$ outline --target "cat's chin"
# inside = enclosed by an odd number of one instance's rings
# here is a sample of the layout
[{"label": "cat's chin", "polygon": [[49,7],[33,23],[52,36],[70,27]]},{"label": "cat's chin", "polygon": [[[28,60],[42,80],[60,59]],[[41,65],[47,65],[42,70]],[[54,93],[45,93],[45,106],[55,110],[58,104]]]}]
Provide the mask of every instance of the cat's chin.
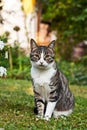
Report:
[{"label": "cat's chin", "polygon": [[48,66],[42,65],[38,65],[37,68],[40,69],[48,69]]}]

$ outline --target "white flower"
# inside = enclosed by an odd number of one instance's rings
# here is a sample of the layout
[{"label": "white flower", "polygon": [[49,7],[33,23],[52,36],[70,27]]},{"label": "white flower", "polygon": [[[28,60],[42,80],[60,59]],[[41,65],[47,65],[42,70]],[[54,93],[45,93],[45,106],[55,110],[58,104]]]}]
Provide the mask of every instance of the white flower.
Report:
[{"label": "white flower", "polygon": [[86,40],[84,41],[85,45],[87,45],[87,41]]},{"label": "white flower", "polygon": [[[3,23],[3,32],[4,32],[8,31],[10,35],[9,35],[8,39],[8,43],[12,46],[14,46],[14,42],[17,41],[21,48],[27,48],[29,44],[28,45],[28,40],[26,35],[25,20],[25,16],[23,11],[21,7],[22,7],[22,3],[21,0],[3,0],[4,3],[3,8],[1,11],[1,15],[4,20]],[[20,29],[18,32],[14,30],[15,25],[16,27],[17,25]],[[28,23],[29,25],[29,22]]]},{"label": "white flower", "polygon": [[7,74],[7,72],[6,67],[5,69],[2,65],[0,68],[0,77],[8,75]]},{"label": "white flower", "polygon": [[0,50],[3,50],[4,46],[4,42],[2,41],[0,41]]}]

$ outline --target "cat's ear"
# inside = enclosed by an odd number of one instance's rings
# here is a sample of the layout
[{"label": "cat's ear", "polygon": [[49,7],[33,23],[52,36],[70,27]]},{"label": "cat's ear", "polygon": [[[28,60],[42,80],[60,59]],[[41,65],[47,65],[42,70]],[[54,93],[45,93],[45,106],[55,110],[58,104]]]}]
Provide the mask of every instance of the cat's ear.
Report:
[{"label": "cat's ear", "polygon": [[31,51],[36,49],[38,47],[37,43],[33,40],[35,39],[31,39],[30,42]]},{"label": "cat's ear", "polygon": [[54,49],[55,45],[55,40],[54,40],[47,46],[50,48]]}]

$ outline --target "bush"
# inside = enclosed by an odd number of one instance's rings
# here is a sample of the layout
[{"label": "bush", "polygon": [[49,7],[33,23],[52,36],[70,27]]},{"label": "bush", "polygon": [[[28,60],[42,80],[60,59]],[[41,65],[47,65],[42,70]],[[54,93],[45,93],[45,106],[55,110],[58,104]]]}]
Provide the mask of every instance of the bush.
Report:
[{"label": "bush", "polygon": [[64,61],[58,62],[58,69],[59,67],[61,71],[62,69],[62,71],[66,76],[68,79],[70,83],[71,84],[86,85],[87,85],[87,69],[85,60],[86,60],[87,62],[87,58],[84,60],[84,59],[85,58],[81,59],[82,60],[76,63],[74,62],[70,62]]},{"label": "bush", "polygon": [[[10,48],[11,58],[12,60],[10,64],[12,65],[9,66],[8,77],[19,79],[30,79],[30,70],[31,66],[30,62],[29,57],[25,56],[22,50],[17,46],[13,47],[15,48]],[[13,67],[10,67],[11,66]]]}]

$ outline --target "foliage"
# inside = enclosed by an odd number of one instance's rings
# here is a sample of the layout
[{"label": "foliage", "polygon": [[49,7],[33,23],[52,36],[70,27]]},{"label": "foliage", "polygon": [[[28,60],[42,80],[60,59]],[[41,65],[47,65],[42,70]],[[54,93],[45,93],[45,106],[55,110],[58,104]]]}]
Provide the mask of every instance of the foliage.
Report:
[{"label": "foliage", "polygon": [[[73,113],[68,117],[63,117],[56,119],[53,118],[49,121],[42,120],[37,118],[33,111],[34,105],[34,100],[33,96],[31,92],[31,85],[30,81],[16,80],[6,79],[2,79],[4,80],[0,80],[0,128],[4,128],[7,130],[45,130],[73,130],[86,130],[87,126],[87,121],[86,117],[87,113],[87,97],[86,93],[87,91],[87,87],[81,86],[72,86],[70,87],[75,97],[75,108]],[[78,92],[79,89],[79,94]]]},{"label": "foliage", "polygon": [[62,61],[58,63],[58,69],[59,67],[61,71],[65,74],[68,79],[70,83],[71,84],[86,85],[87,85],[87,66],[86,68],[87,60],[87,56],[86,59],[80,59],[82,60],[76,63],[74,62],[70,62]]},{"label": "foliage", "polygon": [[85,0],[84,1],[80,0],[63,0],[59,1],[55,0],[49,0],[49,3],[47,0],[48,5],[43,6],[42,13],[43,19],[46,19],[51,21],[52,23],[52,28],[57,30],[58,34],[58,42],[57,40],[58,53],[60,54],[60,58],[61,56],[65,59],[70,58],[70,55],[72,51],[73,46],[74,46],[79,42],[85,40],[87,40],[87,35],[86,37],[87,31],[87,5],[87,1]]},{"label": "foliage", "polygon": [[5,51],[3,51],[1,55],[0,53],[0,66],[5,66],[3,67],[7,68],[9,64],[8,62],[8,59],[5,58]]},{"label": "foliage", "polygon": [[[0,50],[0,66],[3,66],[7,68],[7,73],[8,73],[7,77],[21,79],[30,79],[30,65],[31,67],[29,57],[26,57],[24,54],[23,50],[18,47],[20,46],[15,45],[18,43],[15,43],[14,47],[13,47],[6,45],[7,39],[7,38],[6,34],[2,34],[4,35],[0,36],[0,40],[4,42],[5,44],[5,46],[3,50]],[[6,52],[8,56],[7,57],[9,58],[6,58]]]},{"label": "foliage", "polygon": [[12,69],[9,68],[8,74],[8,78],[9,77],[20,79],[28,79],[26,80],[30,79],[30,70],[31,66],[30,62],[29,57],[25,56],[23,51],[17,46],[13,47],[15,48],[10,48],[11,55],[12,61],[11,65],[12,63]]},{"label": "foliage", "polygon": [[[58,27],[59,32],[60,30],[64,31],[65,36],[66,35],[73,34],[71,33],[75,34],[79,33],[79,36],[81,32],[81,36],[82,34],[81,38],[85,36],[83,35],[87,33],[87,32],[86,28],[85,28],[87,24],[86,19],[87,21],[87,5],[86,7],[87,2],[86,0],[82,1],[83,0],[76,0],[78,1],[72,0],[63,0],[59,1],[55,0],[56,1],[52,0],[49,0],[49,6],[46,8],[45,9],[43,15],[43,16],[45,19],[49,19],[53,21],[53,25],[57,24],[56,25],[58,26],[55,26],[55,28]],[[85,37],[86,39],[86,34]],[[55,14],[54,12],[55,10]],[[83,26],[84,24],[84,28]]]}]

